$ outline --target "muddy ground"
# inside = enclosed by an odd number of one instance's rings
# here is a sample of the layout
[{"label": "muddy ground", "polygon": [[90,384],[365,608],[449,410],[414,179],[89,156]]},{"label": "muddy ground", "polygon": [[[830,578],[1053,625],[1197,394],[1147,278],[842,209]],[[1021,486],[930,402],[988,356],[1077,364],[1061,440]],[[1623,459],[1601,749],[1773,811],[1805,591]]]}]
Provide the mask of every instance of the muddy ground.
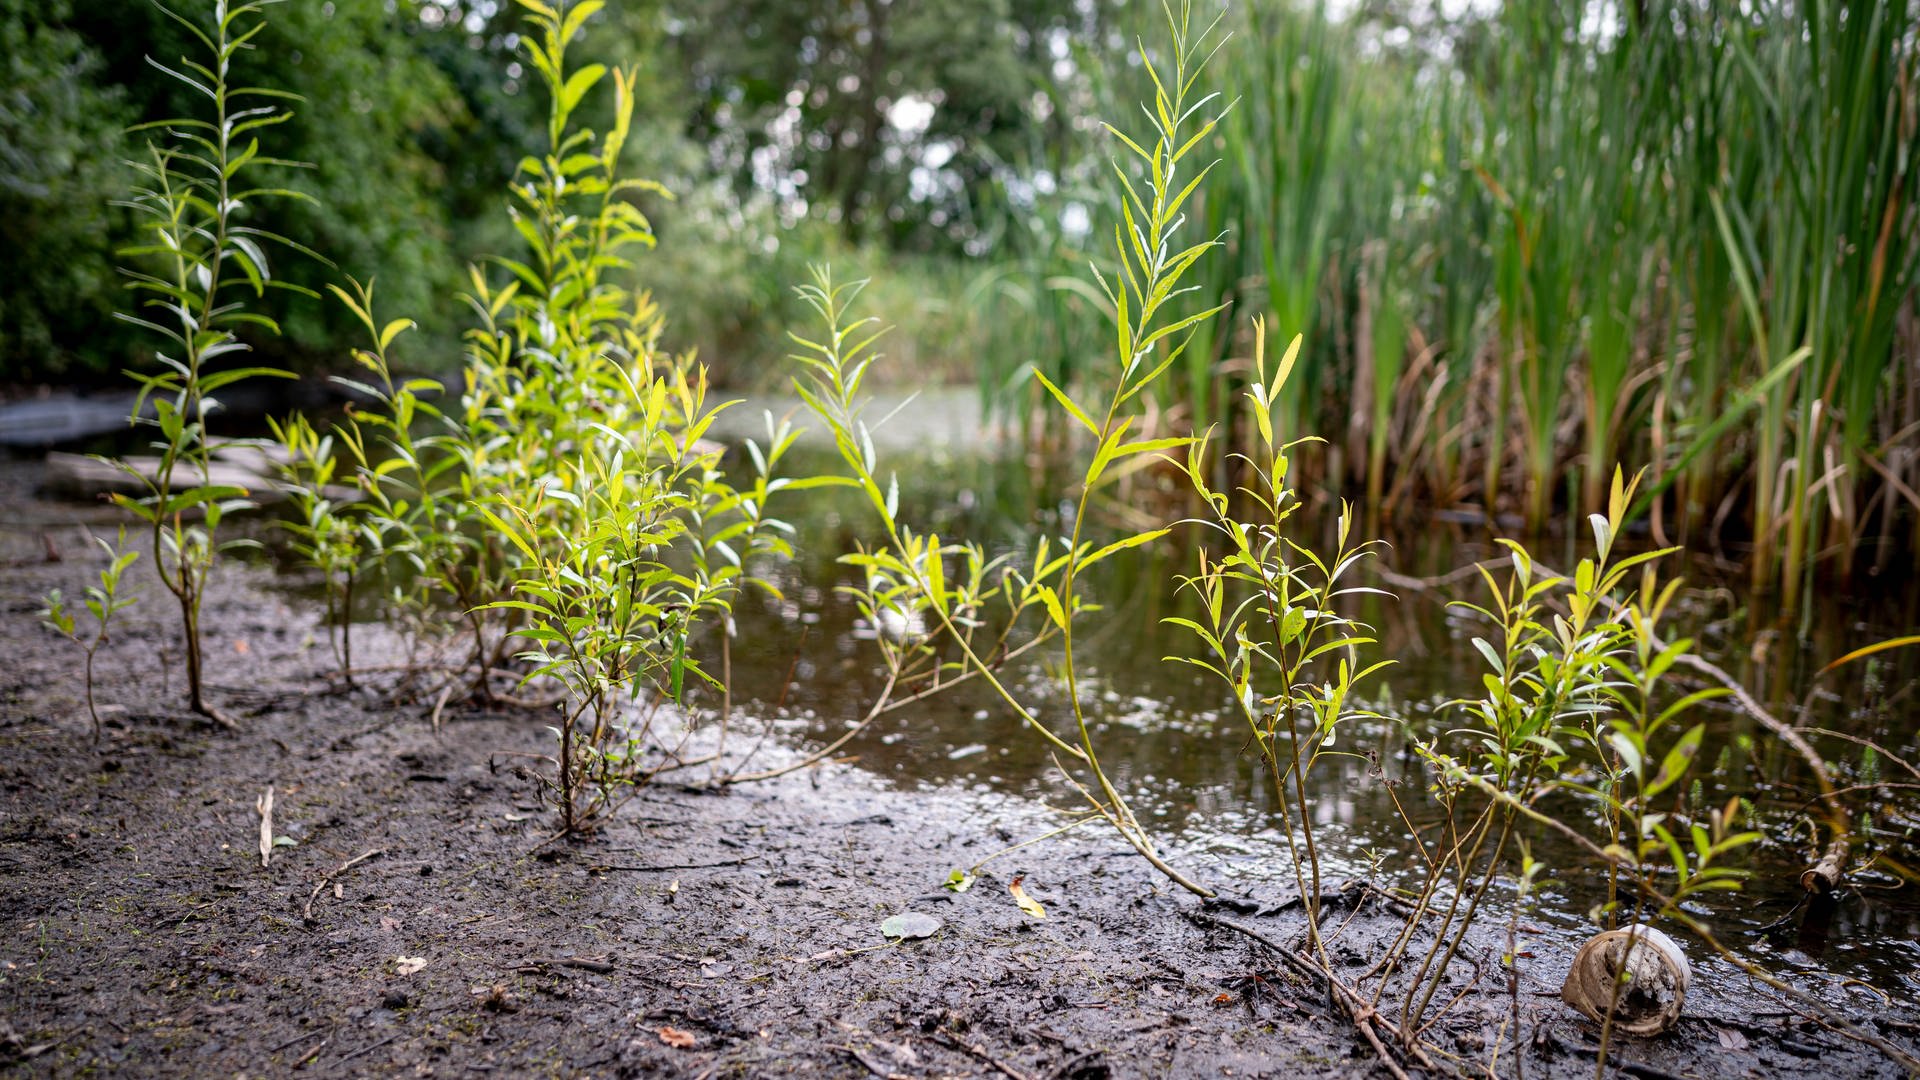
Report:
[{"label": "muddy ground", "polygon": [[[1217,927],[1110,835],[1083,829],[996,860],[965,894],[940,888],[950,871],[1059,824],[1043,806],[940,786],[901,791],[842,763],[717,793],[684,783],[645,790],[595,839],[554,843],[523,756],[547,749],[538,719],[451,708],[436,731],[426,702],[394,704],[379,692],[327,693],[330,659],[315,605],[293,598],[266,569],[234,565],[221,572],[206,620],[218,699],[241,720],[236,734],[186,715],[178,676],[164,673],[176,626],[153,581],[98,665],[108,729],[97,750],[89,739],[77,650],[38,625],[39,597],[51,586],[76,595],[100,565],[84,536],[110,520],[100,511],[35,501],[17,469],[0,478],[0,892],[0,1060],[13,1074],[145,1076],[408,1075],[989,1077],[1340,1076],[1380,1073],[1375,1057],[1319,997],[1244,935]],[[1900,1070],[1709,964],[1677,1033],[1621,1043],[1615,1060],[1637,1076],[1900,1076]],[[1462,1004],[1431,1034],[1466,1060],[1485,1060],[1517,1002],[1527,1075],[1591,1076],[1597,1031],[1556,1000],[1566,957],[1538,956],[1513,996],[1494,959],[1462,963]],[[1335,959],[1362,971],[1397,922],[1368,904],[1340,909]],[[1914,1009],[1832,986],[1821,992],[1903,1043],[1916,1032]],[[879,924],[900,911],[926,912],[944,924],[931,938],[888,944]],[[272,785],[274,834],[291,840],[261,867],[257,799]],[[1299,933],[1298,909],[1234,917],[1281,941]],[[1018,874],[1047,917],[1024,914],[1008,890]],[[362,639],[362,663],[392,660],[394,642]]]}]

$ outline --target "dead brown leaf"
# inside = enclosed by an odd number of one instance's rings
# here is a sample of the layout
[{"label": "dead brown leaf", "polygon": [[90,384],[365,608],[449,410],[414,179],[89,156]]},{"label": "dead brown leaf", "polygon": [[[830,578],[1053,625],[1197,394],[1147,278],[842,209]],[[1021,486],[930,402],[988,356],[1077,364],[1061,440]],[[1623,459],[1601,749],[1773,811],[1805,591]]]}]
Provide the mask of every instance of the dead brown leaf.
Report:
[{"label": "dead brown leaf", "polygon": [[1026,893],[1023,886],[1024,875],[1014,877],[1010,885],[1010,891],[1019,907],[1025,912],[1035,917],[1044,919],[1046,915],[1045,908]]},{"label": "dead brown leaf", "polygon": [[697,1039],[692,1033],[669,1026],[664,1026],[656,1030],[661,1042],[670,1047],[681,1049],[693,1049],[697,1044]]}]

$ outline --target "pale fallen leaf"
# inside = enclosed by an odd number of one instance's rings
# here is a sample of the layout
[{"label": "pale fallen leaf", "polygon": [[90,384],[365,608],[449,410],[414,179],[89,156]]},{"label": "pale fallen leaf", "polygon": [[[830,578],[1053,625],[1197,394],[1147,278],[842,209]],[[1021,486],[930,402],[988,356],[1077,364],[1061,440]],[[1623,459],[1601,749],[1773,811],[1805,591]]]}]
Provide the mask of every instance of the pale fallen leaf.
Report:
[{"label": "pale fallen leaf", "polygon": [[246,655],[250,653],[250,646],[246,640],[243,639],[234,641],[233,648],[235,653],[241,655]]},{"label": "pale fallen leaf", "polygon": [[1715,1025],[1714,1030],[1722,1048],[1727,1051],[1743,1051],[1749,1048],[1749,1041],[1745,1035],[1739,1031]]},{"label": "pale fallen leaf", "polygon": [[881,925],[882,934],[889,938],[910,939],[928,938],[944,926],[941,920],[933,916],[917,912],[904,912],[887,918]]},{"label": "pale fallen leaf", "polygon": [[692,1033],[668,1026],[663,1026],[656,1031],[661,1042],[668,1046],[681,1049],[691,1049],[697,1045],[697,1039]]},{"label": "pale fallen leaf", "polygon": [[256,802],[256,809],[260,816],[260,824],[259,851],[263,868],[268,866],[274,845],[272,816],[274,801],[274,788],[270,784]]},{"label": "pale fallen leaf", "polygon": [[889,1042],[878,1038],[873,1038],[874,1044],[885,1051],[893,1059],[894,1063],[904,1068],[919,1068],[922,1062],[917,1052],[910,1044]]},{"label": "pale fallen leaf", "polygon": [[408,976],[421,970],[427,965],[428,961],[423,957],[414,957],[400,956],[394,960],[394,973],[401,976]]},{"label": "pale fallen leaf", "polygon": [[399,921],[387,916],[380,917],[380,926],[381,930],[386,932],[397,931],[401,925]]},{"label": "pale fallen leaf", "polygon": [[1023,886],[1024,875],[1014,877],[1010,885],[1010,891],[1019,907],[1025,912],[1037,918],[1046,918],[1045,908],[1026,893]]}]

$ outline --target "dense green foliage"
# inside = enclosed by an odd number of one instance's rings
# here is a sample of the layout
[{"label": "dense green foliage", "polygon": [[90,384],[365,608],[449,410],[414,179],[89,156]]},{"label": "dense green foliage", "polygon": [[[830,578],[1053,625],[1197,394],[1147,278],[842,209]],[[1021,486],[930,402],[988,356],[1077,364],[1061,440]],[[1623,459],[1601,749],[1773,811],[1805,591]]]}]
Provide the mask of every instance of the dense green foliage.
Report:
[{"label": "dense green foliage", "polygon": [[[131,363],[147,364],[144,347],[131,335],[103,325],[120,292],[109,261],[95,254],[127,242],[136,223],[109,209],[106,201],[132,184],[131,161],[142,157],[143,135],[122,133],[126,125],[193,113],[205,99],[154,65],[175,66],[198,48],[186,28],[152,4],[29,4],[8,2],[0,12],[14,94],[27,100],[6,118],[0,157],[8,163],[6,221],[26,230],[8,272],[27,279],[19,288],[9,279],[5,295],[5,379],[12,382],[54,375],[110,374]],[[345,270],[382,276],[437,327],[450,327],[450,313],[426,302],[456,281],[460,259],[445,175],[421,140],[430,126],[450,131],[466,114],[453,86],[425,56],[406,20],[382,0],[281,4],[263,32],[233,59],[235,83],[268,84],[297,95],[292,119],[271,134],[275,157],[313,163],[309,168],[275,168],[267,181],[313,197],[254,209],[251,223],[302,240]],[[272,359],[302,367],[334,359],[353,329],[338,310],[286,294],[265,307],[286,333],[252,342]],[[285,278],[316,292],[338,271],[309,260],[287,262]],[[30,170],[59,171],[36,189]]]},{"label": "dense green foliage", "polygon": [[[292,461],[295,553],[325,576],[332,612],[344,623],[358,581],[384,588],[387,612],[457,657],[441,665],[440,706],[462,684],[474,699],[497,700],[492,677],[518,660],[522,683],[562,689],[549,703],[557,739],[543,783],[567,833],[585,831],[656,773],[689,764],[655,744],[653,720],[697,682],[720,686],[688,643],[717,623],[725,630],[734,596],[753,576],[751,564],[789,552],[767,504],[776,492],[808,482],[772,476],[793,435],[772,429],[752,482],[737,488],[720,469],[720,450],[700,438],[728,403],[710,400],[706,368],[661,344],[662,311],[647,292],[628,287],[635,258],[657,243],[651,223],[632,197],[665,191],[624,168],[636,103],[634,70],[582,61],[568,46],[603,3],[587,0],[558,9],[523,0],[530,37],[524,48],[545,104],[543,149],[515,165],[507,214],[514,241],[472,267],[461,300],[467,310],[463,393],[443,402],[436,382],[395,376],[392,350],[414,320],[377,315],[373,287],[331,288],[368,343],[353,354],[361,372],[336,379],[367,401],[324,434],[299,415],[274,428]],[[350,640],[343,625],[337,654],[344,679],[353,680]],[[335,500],[328,486],[349,480],[353,500]],[[582,120],[597,106],[607,122],[596,130]]]},{"label": "dense green foliage", "polygon": [[[885,250],[911,248],[950,255],[981,233],[970,206],[1040,145],[1059,137],[1064,114],[1048,72],[1092,17],[1067,3],[969,5],[962,20],[946,4],[795,4],[734,0],[677,10],[656,0],[634,0],[600,12],[578,46],[584,62],[635,67],[635,135],[625,152],[628,166],[662,178],[685,202],[663,225],[681,259],[638,277],[663,293],[683,321],[673,334],[739,376],[772,366],[795,308],[788,286],[811,260],[831,255],[881,266]],[[508,240],[498,196],[523,157],[544,144],[543,113],[523,57],[518,8],[489,0],[339,0],[284,5],[251,49],[236,57],[236,80],[273,83],[302,98],[276,142],[279,156],[314,164],[276,179],[315,200],[265,212],[258,225],[305,240],[347,274],[379,280],[383,302],[417,313],[427,344],[419,363],[449,369],[458,355],[456,312],[436,301],[462,280],[465,263]],[[137,340],[101,327],[118,289],[106,254],[127,238],[130,222],[107,208],[140,144],[125,127],[187,109],[194,93],[147,62],[175,63],[192,45],[187,33],[150,4],[5,3],[0,6],[7,79],[0,111],[0,202],[13,252],[0,295],[0,381],[104,377],[145,359]],[[356,330],[340,307],[280,301],[269,309],[286,334],[254,345],[293,369],[337,366]],[[947,294],[955,273],[933,264],[903,294]],[[318,291],[334,272],[319,264],[288,268],[291,279]],[[599,128],[610,119],[605,102],[584,106],[584,121]]]},{"label": "dense green foliage", "polygon": [[[1251,379],[1234,410],[1249,427],[1236,491],[1214,486],[1208,445],[1217,435],[1144,437],[1153,420],[1147,400],[1222,308],[1186,313],[1175,303],[1226,245],[1216,236],[1180,243],[1183,210],[1207,195],[1221,162],[1205,160],[1206,137],[1223,125],[1222,101],[1199,84],[1214,30],[1195,27],[1188,4],[1167,12],[1172,47],[1150,62],[1151,104],[1130,132],[1112,125],[1120,217],[1091,274],[1111,313],[1112,344],[1080,398],[1040,375],[1054,419],[1091,435],[1077,506],[1056,555],[1044,539],[1028,563],[999,566],[915,532],[865,428],[861,388],[878,331],[848,311],[859,288],[803,287],[826,326],[819,341],[802,337],[803,397],[833,434],[847,481],[861,490],[887,536],[881,550],[842,557],[866,572],[860,607],[874,623],[953,657],[944,668],[983,680],[1052,754],[1057,769],[1097,816],[1170,881],[1222,907],[1237,903],[1161,855],[1153,828],[1129,809],[1127,777],[1102,765],[1103,752],[1126,737],[1089,721],[1087,675],[1077,662],[1076,638],[1095,606],[1085,602],[1081,571],[1119,551],[1158,542],[1177,526],[1204,532],[1196,573],[1179,578],[1195,616],[1163,619],[1189,637],[1166,659],[1206,671],[1233,700],[1278,812],[1279,828],[1265,832],[1274,864],[1289,866],[1306,927],[1289,967],[1324,986],[1328,1002],[1365,1034],[1389,1071],[1480,1072],[1426,1036],[1462,995],[1437,996],[1495,884],[1511,882],[1522,900],[1540,871],[1522,831],[1536,822],[1571,836],[1607,887],[1591,918],[1630,944],[1657,920],[1683,924],[1728,956],[1683,902],[1702,893],[1739,888],[1745,871],[1726,864],[1759,834],[1738,830],[1738,801],[1722,809],[1653,801],[1690,777],[1705,728],[1690,713],[1719,689],[1668,699],[1659,683],[1690,645],[1660,641],[1658,623],[1679,589],[1653,569],[1671,549],[1614,557],[1635,487],[1613,474],[1605,511],[1590,518],[1596,549],[1566,578],[1539,571],[1524,545],[1506,540],[1514,571],[1505,586],[1481,567],[1493,598],[1484,606],[1463,604],[1498,643],[1473,639],[1488,664],[1476,696],[1448,702],[1446,728],[1431,735],[1411,715],[1400,718],[1432,781],[1394,798],[1423,877],[1398,936],[1364,977],[1342,977],[1322,925],[1325,807],[1311,797],[1308,774],[1356,751],[1344,732],[1388,718],[1367,706],[1360,686],[1385,668],[1370,627],[1344,614],[1362,587],[1355,572],[1374,544],[1354,541],[1352,508],[1343,503],[1331,545],[1314,544],[1296,519],[1308,508],[1289,476],[1321,439],[1286,433],[1290,382],[1300,372],[1301,338],[1269,369],[1263,320],[1254,319]],[[1083,537],[1103,478],[1136,462],[1181,463],[1203,510],[1199,517],[1127,534],[1097,549]],[[990,575],[990,597],[1016,612],[1038,606],[1037,636],[1061,641],[1053,675],[1064,701],[1041,714],[976,643],[981,578]],[[1604,999],[1581,1006],[1602,1023],[1599,1074],[1605,1071],[1609,1037],[1629,1024],[1619,977]],[[888,670],[897,674],[899,645],[882,639]],[[956,868],[948,887],[967,889],[972,876]],[[1548,798],[1577,794],[1571,813]]]},{"label": "dense green foliage", "polygon": [[6,83],[0,90],[0,241],[11,255],[0,266],[0,372],[62,374],[81,356],[98,364],[100,353],[87,344],[88,335],[106,322],[115,296],[107,206],[126,187],[115,149],[131,116],[122,90],[102,80],[103,61],[81,36],[61,27],[71,9],[67,0],[0,0],[0,68]]}]

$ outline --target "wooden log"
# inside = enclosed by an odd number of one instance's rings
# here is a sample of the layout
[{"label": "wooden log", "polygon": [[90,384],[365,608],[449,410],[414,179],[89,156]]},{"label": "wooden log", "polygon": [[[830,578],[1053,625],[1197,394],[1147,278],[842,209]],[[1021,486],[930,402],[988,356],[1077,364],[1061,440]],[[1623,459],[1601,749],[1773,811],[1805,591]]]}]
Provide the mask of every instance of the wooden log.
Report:
[{"label": "wooden log", "polygon": [[[118,465],[84,455],[56,452],[47,455],[41,488],[49,494],[81,500],[94,500],[116,493],[138,498],[151,493],[147,483],[155,477],[162,461],[156,456],[134,456],[117,459]],[[242,488],[254,503],[266,506],[286,499],[289,485],[277,473],[278,461],[271,449],[249,444],[229,444],[216,448],[204,478],[198,469],[176,467],[175,488],[204,483]],[[352,488],[331,484],[322,494],[336,503],[354,501],[361,494]]]}]

